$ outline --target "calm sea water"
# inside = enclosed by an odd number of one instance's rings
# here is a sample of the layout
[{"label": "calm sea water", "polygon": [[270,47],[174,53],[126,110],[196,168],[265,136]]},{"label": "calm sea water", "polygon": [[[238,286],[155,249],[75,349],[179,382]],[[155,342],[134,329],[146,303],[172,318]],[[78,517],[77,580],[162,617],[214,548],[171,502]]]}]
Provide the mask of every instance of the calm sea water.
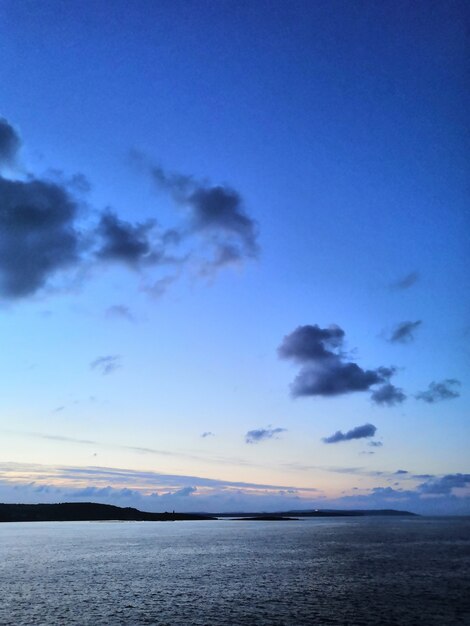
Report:
[{"label": "calm sea water", "polygon": [[157,523],[44,523],[0,524],[0,625],[9,625],[138,625],[143,624],[194,625],[328,625],[417,624],[446,626],[454,624],[470,624],[470,518],[356,519],[308,519],[296,522],[260,522],[236,521]]}]

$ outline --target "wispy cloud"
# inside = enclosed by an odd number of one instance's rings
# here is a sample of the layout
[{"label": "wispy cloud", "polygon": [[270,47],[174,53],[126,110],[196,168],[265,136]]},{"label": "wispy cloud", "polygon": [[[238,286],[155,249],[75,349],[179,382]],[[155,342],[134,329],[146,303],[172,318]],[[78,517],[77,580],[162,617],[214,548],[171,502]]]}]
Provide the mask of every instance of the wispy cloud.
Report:
[{"label": "wispy cloud", "polygon": [[431,382],[427,390],[417,393],[415,397],[428,403],[434,403],[459,397],[461,392],[457,391],[461,384],[459,380],[455,379],[446,379],[439,382]]},{"label": "wispy cloud", "polygon": [[416,321],[405,321],[398,324],[395,327],[392,331],[389,340],[392,343],[398,343],[405,344],[414,341],[415,337],[415,332],[422,324],[421,319]]},{"label": "wispy cloud", "polygon": [[130,308],[124,305],[112,305],[107,308],[105,313],[107,318],[124,319],[130,322],[134,322],[135,318],[130,309]]},{"label": "wispy cloud", "polygon": [[95,358],[90,364],[90,368],[99,371],[103,375],[108,375],[121,367],[120,356],[118,355],[109,355]]},{"label": "wispy cloud", "polygon": [[392,290],[406,290],[410,288],[417,283],[420,277],[418,272],[413,271],[400,278],[394,282],[389,285]]},{"label": "wispy cloud", "polygon": [[245,442],[249,444],[253,444],[262,442],[270,439],[277,438],[277,435],[281,434],[282,432],[286,432],[287,429],[277,427],[279,428],[264,428],[251,430],[246,433],[245,438]]},{"label": "wispy cloud", "polygon": [[[165,511],[170,507],[182,511],[277,511],[293,509],[332,508],[395,508],[430,514],[448,513],[470,514],[470,498],[468,494],[470,474],[451,474],[431,477],[405,490],[396,483],[393,487],[381,485],[363,488],[361,494],[356,487],[338,497],[326,497],[312,489],[281,485],[228,481],[185,475],[175,475],[152,472],[142,472],[120,468],[47,466],[35,464],[13,463],[0,463],[0,502],[36,502],[93,501],[125,506],[132,506],[151,511]],[[379,480],[382,473],[377,471],[376,475]]]}]

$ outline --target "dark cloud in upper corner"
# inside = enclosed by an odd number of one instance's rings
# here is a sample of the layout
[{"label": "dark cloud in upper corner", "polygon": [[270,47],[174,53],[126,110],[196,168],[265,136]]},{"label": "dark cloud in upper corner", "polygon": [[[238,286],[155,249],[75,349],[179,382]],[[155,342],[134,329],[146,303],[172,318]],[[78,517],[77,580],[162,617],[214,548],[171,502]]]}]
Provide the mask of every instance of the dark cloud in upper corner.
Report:
[{"label": "dark cloud in upper corner", "polygon": [[461,383],[456,379],[446,379],[440,382],[431,382],[427,390],[420,392],[415,395],[415,398],[422,400],[428,403],[434,403],[445,400],[456,398],[460,396],[460,392],[457,390]]},{"label": "dark cloud in upper corner", "polygon": [[[77,225],[79,213],[79,204],[72,194],[67,183],[59,180],[42,179],[30,176],[24,180],[14,180],[0,176],[0,296],[10,300],[32,295],[41,288],[59,271],[76,265],[80,260],[82,238]],[[18,134],[8,121],[0,118],[0,166],[13,164],[21,143]]]},{"label": "dark cloud in upper corner", "polygon": [[0,116],[0,168],[5,165],[8,166],[12,165],[15,161],[16,157],[21,145],[21,141],[17,132],[11,124],[4,118]]},{"label": "dark cloud in upper corner", "polygon": [[274,438],[278,438],[275,436],[288,430],[284,428],[267,428],[265,429],[256,429],[248,431],[245,436],[245,442],[249,444],[259,443],[259,442]]},{"label": "dark cloud in upper corner", "polygon": [[323,438],[323,442],[329,444],[337,443],[347,441],[371,437],[375,435],[377,428],[371,424],[367,423],[356,427],[344,433],[340,431],[336,431],[333,435]]},{"label": "dark cloud in upper corner", "polygon": [[411,321],[405,321],[400,323],[396,325],[391,334],[389,338],[389,342],[394,343],[408,343],[412,342],[415,338],[414,333],[422,323],[421,319],[413,322]]},{"label": "dark cloud in upper corner", "polygon": [[317,325],[304,325],[299,327],[284,338],[278,350],[280,358],[291,359],[301,365],[301,369],[291,385],[291,392],[294,397],[305,396],[333,396],[356,391],[367,391],[374,385],[387,382],[395,372],[395,368],[385,367],[379,367],[372,370],[367,370],[348,360],[341,350],[345,333],[339,326],[332,325],[327,328],[321,328]]},{"label": "dark cloud in upper corner", "polygon": [[120,359],[120,355],[108,355],[106,356],[98,357],[90,363],[90,368],[99,371],[103,375],[108,375],[116,370],[121,367]]},{"label": "dark cloud in upper corner", "polygon": [[[197,182],[189,177],[161,174],[159,183],[164,184],[186,209],[186,223],[162,231],[155,220],[132,223],[121,218],[111,210],[91,211],[89,215],[98,214],[98,223],[85,217],[79,197],[89,189],[89,183],[81,173],[67,179],[57,168],[41,178],[25,174],[22,179],[12,179],[0,175],[0,297],[11,300],[27,297],[48,286],[59,274],[71,269],[85,269],[92,264],[118,262],[135,270],[171,264],[182,269],[195,260],[197,245],[204,244],[200,273],[205,274],[257,255],[257,225],[245,211],[241,197],[238,192],[227,186],[213,186]],[[13,165],[21,143],[18,133],[6,119],[0,117],[0,167]],[[144,290],[159,297],[180,274],[176,271],[174,276],[157,279],[153,287]],[[168,252],[185,240],[186,251],[181,258]],[[152,172],[154,180],[158,183],[158,172],[155,168]]]},{"label": "dark cloud in upper corner", "polygon": [[206,257],[202,270],[217,269],[227,265],[237,264],[249,258],[256,258],[259,252],[257,223],[247,214],[241,194],[228,185],[214,185],[199,181],[190,176],[165,172],[161,167],[150,166],[150,173],[156,185],[170,193],[179,205],[187,210],[187,218],[180,233],[181,238],[196,235],[203,237],[207,248],[211,249],[211,254]]},{"label": "dark cloud in upper corner", "polygon": [[377,389],[372,392],[371,396],[371,400],[376,404],[381,405],[394,406],[400,404],[406,400],[406,395],[403,390],[397,387],[390,383],[386,383]]},{"label": "dark cloud in upper corner", "polygon": [[399,290],[404,290],[408,289],[417,283],[420,277],[418,272],[413,271],[394,282],[390,284],[390,288],[395,291]]}]

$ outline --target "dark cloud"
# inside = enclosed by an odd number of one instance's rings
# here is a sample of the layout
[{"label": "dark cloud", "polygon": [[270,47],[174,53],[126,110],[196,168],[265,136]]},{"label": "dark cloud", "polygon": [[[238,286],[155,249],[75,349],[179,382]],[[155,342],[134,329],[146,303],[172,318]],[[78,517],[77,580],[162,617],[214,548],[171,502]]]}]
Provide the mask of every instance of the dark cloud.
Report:
[{"label": "dark cloud", "polygon": [[460,392],[456,389],[462,384],[456,379],[446,379],[440,382],[431,382],[427,390],[422,392],[417,393],[415,397],[428,403],[434,403],[445,400],[456,398],[460,396]]},{"label": "dark cloud", "polygon": [[202,439],[203,438],[207,438],[208,437],[215,436],[213,432],[209,431],[206,431],[201,434]]},{"label": "dark cloud", "polygon": [[5,165],[9,166],[14,163],[17,153],[21,145],[21,141],[17,132],[5,118],[0,117],[0,166]]},{"label": "dark cloud", "polygon": [[79,259],[79,245],[80,237],[75,224],[78,212],[77,204],[65,188],[48,181],[32,179],[25,182],[8,180],[0,176],[0,294],[7,298],[17,298],[33,294],[40,288],[58,271],[76,264]]},{"label": "dark cloud", "polygon": [[[258,254],[256,222],[246,213],[240,193],[225,185],[212,186],[184,176],[168,175],[153,168],[152,174],[155,181],[172,193],[186,212],[183,224],[163,231],[154,219],[133,223],[123,219],[110,209],[103,211],[91,210],[85,220],[80,209],[82,203],[76,198],[90,189],[89,183],[81,173],[68,178],[58,169],[50,170],[46,178],[29,177],[24,180],[13,180],[0,176],[0,297],[11,299],[30,296],[46,286],[63,270],[75,268],[78,277],[83,277],[92,264],[118,262],[138,271],[170,264],[179,268],[175,275],[157,279],[149,288],[142,289],[156,297],[160,297],[185,268],[193,272],[197,263],[196,274],[210,275],[217,269],[241,262]],[[20,145],[19,136],[9,122],[0,117],[0,166],[12,165]],[[183,246],[184,252],[178,256],[174,251],[176,246]],[[147,276],[144,282],[149,283],[156,278]],[[98,224],[89,216],[98,214]],[[198,258],[198,251],[202,247],[202,258]]]},{"label": "dark cloud", "polygon": [[394,406],[403,402],[406,400],[406,395],[402,389],[395,387],[392,383],[387,383],[372,392],[371,397],[372,401],[377,404],[380,405]]},{"label": "dark cloud", "polygon": [[287,432],[285,428],[269,428],[265,429],[258,429],[252,430],[247,432],[245,436],[245,443],[251,444],[258,443],[262,441],[274,438],[279,434],[283,432]]},{"label": "dark cloud", "polygon": [[102,375],[107,375],[113,372],[117,369],[121,367],[120,359],[120,355],[110,355],[106,356],[98,357],[90,363],[90,368],[100,371]]},{"label": "dark cloud", "polygon": [[128,306],[122,305],[113,305],[108,307],[106,311],[106,317],[111,318],[117,318],[126,319],[126,320],[134,323],[135,319],[131,311]]},{"label": "dark cloud", "polygon": [[333,435],[323,438],[323,442],[329,444],[337,443],[341,442],[346,441],[365,438],[374,436],[378,428],[371,424],[367,423],[356,427],[344,433],[340,431],[336,431]]},{"label": "dark cloud", "polygon": [[405,321],[398,324],[397,325],[392,332],[389,341],[392,343],[408,343],[412,342],[415,338],[414,334],[418,327],[422,324],[422,320],[418,320],[414,322],[410,321]]},{"label": "dark cloud", "polygon": [[374,385],[386,382],[395,372],[395,368],[380,367],[373,370],[364,370],[354,362],[348,361],[341,349],[345,334],[339,326],[332,325],[327,328],[320,328],[317,324],[301,326],[285,337],[278,350],[278,354],[282,358],[291,359],[300,364],[301,368],[291,387],[293,397],[304,396],[333,396],[356,391],[365,391]]},{"label": "dark cloud", "polygon": [[419,272],[413,271],[394,282],[389,286],[393,290],[404,290],[408,289],[414,285],[419,279]]},{"label": "dark cloud", "polygon": [[203,265],[203,273],[207,273],[210,269],[217,269],[227,265],[237,264],[248,258],[256,258],[259,251],[257,240],[258,230],[256,222],[247,214],[242,197],[237,191],[226,185],[211,185],[205,182],[201,182],[189,176],[165,172],[161,167],[149,167],[154,181],[159,187],[171,193],[174,198],[187,212],[187,220],[179,234],[180,238],[196,235],[203,237],[206,247],[211,249],[212,255],[206,256]]},{"label": "dark cloud", "polygon": [[121,262],[135,268],[154,263],[162,259],[162,251],[158,252],[152,248],[151,232],[157,224],[152,220],[142,223],[132,224],[119,218],[111,211],[107,210],[101,215],[97,231],[101,244],[96,253],[101,260]]},{"label": "dark cloud", "polygon": [[409,472],[405,470],[400,469],[395,472],[395,475],[405,475],[409,473]]}]

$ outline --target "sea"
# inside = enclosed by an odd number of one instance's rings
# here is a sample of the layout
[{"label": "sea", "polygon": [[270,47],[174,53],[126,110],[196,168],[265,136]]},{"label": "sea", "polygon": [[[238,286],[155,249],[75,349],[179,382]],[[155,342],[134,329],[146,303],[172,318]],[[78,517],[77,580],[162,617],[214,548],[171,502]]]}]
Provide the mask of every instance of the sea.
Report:
[{"label": "sea", "polygon": [[136,625],[365,625],[470,625],[470,518],[403,517],[399,518],[313,518],[296,521],[243,521],[235,520],[164,522],[106,522],[0,523],[0,622],[1,626]]}]

